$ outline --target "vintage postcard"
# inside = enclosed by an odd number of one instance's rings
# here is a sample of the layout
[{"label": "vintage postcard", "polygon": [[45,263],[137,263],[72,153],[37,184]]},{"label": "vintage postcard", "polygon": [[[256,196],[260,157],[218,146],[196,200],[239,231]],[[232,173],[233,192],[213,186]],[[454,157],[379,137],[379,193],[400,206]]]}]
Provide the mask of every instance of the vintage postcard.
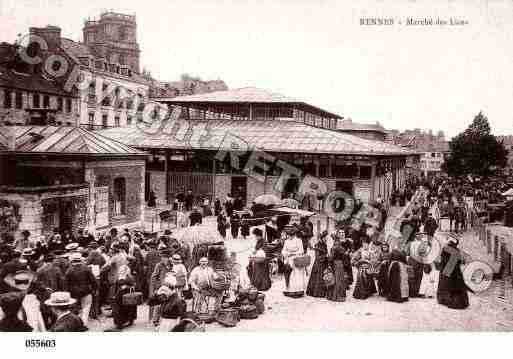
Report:
[{"label": "vintage postcard", "polygon": [[[172,336],[169,332],[239,333],[244,332],[510,332],[513,328],[512,278],[513,228],[513,66],[513,3],[509,1],[391,1],[279,0],[120,1],[0,0],[0,332],[23,332],[24,348],[47,350],[60,344],[56,332],[69,332],[75,337],[112,331],[117,338],[137,333]],[[2,333],[0,343],[12,335]]]}]

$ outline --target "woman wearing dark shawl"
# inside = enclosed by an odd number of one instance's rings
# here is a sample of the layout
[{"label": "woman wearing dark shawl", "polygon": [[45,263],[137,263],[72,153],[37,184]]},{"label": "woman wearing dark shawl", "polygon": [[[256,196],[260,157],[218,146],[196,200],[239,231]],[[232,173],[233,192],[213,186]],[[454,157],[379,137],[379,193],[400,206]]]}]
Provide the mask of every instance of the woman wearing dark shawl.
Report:
[{"label": "woman wearing dark shawl", "polygon": [[388,287],[387,296],[386,294],[387,300],[399,303],[402,303],[408,301],[409,291],[407,267],[406,262],[406,258],[405,254],[398,250],[393,250],[391,254],[391,263],[388,272],[388,278],[387,283]]},{"label": "woman wearing dark shawl", "polygon": [[327,300],[341,302],[346,301],[346,292],[349,286],[348,279],[347,269],[351,270],[350,258],[347,249],[340,240],[336,239],[331,250],[331,254],[329,258],[329,265],[334,277],[334,285],[327,288]]},{"label": "woman wearing dark shawl", "polygon": [[391,262],[391,256],[389,252],[389,245],[385,242],[381,247],[382,251],[382,255],[381,262],[378,268],[378,292],[381,297],[386,297],[388,292],[388,273]]},{"label": "woman wearing dark shawl", "polygon": [[311,270],[311,273],[307,288],[306,294],[309,296],[322,298],[326,297],[326,286],[324,282],[323,276],[324,272],[328,266],[328,259],[327,261],[328,251],[326,242],[326,238],[329,232],[325,231],[321,233],[319,240],[316,244],[314,248],[315,252],[315,260]]},{"label": "woman wearing dark shawl", "polygon": [[[460,251],[457,248],[458,244],[458,240],[452,237],[447,245],[447,246],[443,248],[441,256],[441,263],[437,296],[438,303],[453,309],[465,309],[469,306],[468,289],[464,281],[463,275],[460,267],[463,262]],[[451,271],[449,275],[446,274],[447,271]]]}]

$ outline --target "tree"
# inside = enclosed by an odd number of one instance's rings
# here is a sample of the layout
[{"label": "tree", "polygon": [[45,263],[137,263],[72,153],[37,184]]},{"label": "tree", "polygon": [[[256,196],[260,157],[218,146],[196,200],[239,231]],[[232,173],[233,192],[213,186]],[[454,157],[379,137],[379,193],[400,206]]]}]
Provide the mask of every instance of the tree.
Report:
[{"label": "tree", "polygon": [[450,154],[446,159],[442,166],[442,170],[452,176],[466,175],[470,174],[484,176],[490,175],[506,165],[508,152],[504,146],[491,132],[490,126],[487,117],[481,112],[475,116],[473,121],[467,129],[452,139],[449,144],[450,150]]}]

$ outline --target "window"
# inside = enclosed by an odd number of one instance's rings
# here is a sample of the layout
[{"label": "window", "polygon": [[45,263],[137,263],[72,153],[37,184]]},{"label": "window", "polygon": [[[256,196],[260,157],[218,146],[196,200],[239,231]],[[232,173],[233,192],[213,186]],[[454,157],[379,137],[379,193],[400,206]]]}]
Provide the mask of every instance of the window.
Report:
[{"label": "window", "polygon": [[114,186],[113,190],[114,196],[114,215],[118,216],[126,214],[126,186],[124,178],[116,178],[114,181]]},{"label": "window", "polygon": [[50,106],[50,97],[47,95],[46,94],[43,98],[43,107],[45,108],[49,108]]},{"label": "window", "polygon": [[64,111],[63,110],[63,99],[59,97],[57,100],[57,110],[60,112]]},{"label": "window", "polygon": [[435,153],[431,153],[431,157],[434,158],[435,157]]},{"label": "window", "polygon": [[88,117],[89,125],[89,129],[93,130],[94,128],[94,117],[95,117],[94,113],[89,113]]},{"label": "window", "polygon": [[67,113],[71,113],[72,111],[72,100],[70,99],[66,99],[66,111]]},{"label": "window", "polygon": [[132,117],[131,116],[127,116],[127,124],[129,127],[132,123]]},{"label": "window", "polygon": [[20,92],[16,92],[15,95],[15,105],[16,109],[22,109],[23,107],[23,102],[22,93]]},{"label": "window", "polygon": [[120,125],[120,120],[119,116],[116,116],[115,119],[115,127],[119,127]]},{"label": "window", "polygon": [[105,114],[103,114],[102,117],[102,126],[104,129],[107,128],[108,124],[108,116]]},{"label": "window", "polygon": [[372,168],[371,166],[360,166],[360,179],[367,180],[371,178]]},{"label": "window", "polygon": [[36,93],[34,93],[33,96],[33,107],[35,108],[39,108],[40,106],[40,95]]},{"label": "window", "polygon": [[11,93],[10,91],[6,90],[4,94],[4,107],[7,108],[12,108],[12,104]]},{"label": "window", "polygon": [[121,65],[125,65],[125,59],[124,55],[121,55],[120,53],[118,60],[119,64]]}]

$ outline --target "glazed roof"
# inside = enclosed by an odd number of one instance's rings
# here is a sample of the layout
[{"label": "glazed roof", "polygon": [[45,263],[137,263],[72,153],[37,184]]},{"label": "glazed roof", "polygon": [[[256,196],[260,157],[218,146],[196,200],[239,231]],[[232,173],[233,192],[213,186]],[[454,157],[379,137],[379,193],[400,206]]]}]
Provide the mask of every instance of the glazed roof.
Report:
[{"label": "glazed roof", "polygon": [[255,103],[262,104],[262,103],[285,104],[298,104],[313,108],[318,111],[325,113],[328,117],[341,118],[341,116],[334,114],[295,98],[288,97],[268,90],[252,87],[246,87],[244,88],[234,89],[222,91],[216,91],[207,93],[183,96],[171,97],[158,97],[154,99],[159,102],[164,102],[172,104],[187,103],[221,103],[225,104],[230,103],[245,103],[243,104]]},{"label": "glazed roof", "polygon": [[135,149],[122,143],[99,134],[78,127],[64,126],[2,126],[0,129],[0,151],[12,151],[16,153],[36,153],[40,154],[47,153],[72,154],[107,155],[145,155],[144,152]]},{"label": "glazed roof", "polygon": [[[176,120],[178,121],[161,122],[154,124],[149,130],[135,126],[114,128],[98,131],[103,135],[125,143],[130,146],[138,148],[201,149],[216,150],[221,149],[232,150],[233,147],[228,139],[238,137],[251,147],[256,147],[269,152],[321,153],[330,154],[385,155],[409,155],[414,153],[407,149],[380,141],[369,140],[336,131],[314,127],[299,122],[255,120],[250,121],[230,120]],[[200,123],[206,124],[206,131],[190,136],[185,136],[189,141],[180,140],[184,137],[184,129],[192,129]]]}]

